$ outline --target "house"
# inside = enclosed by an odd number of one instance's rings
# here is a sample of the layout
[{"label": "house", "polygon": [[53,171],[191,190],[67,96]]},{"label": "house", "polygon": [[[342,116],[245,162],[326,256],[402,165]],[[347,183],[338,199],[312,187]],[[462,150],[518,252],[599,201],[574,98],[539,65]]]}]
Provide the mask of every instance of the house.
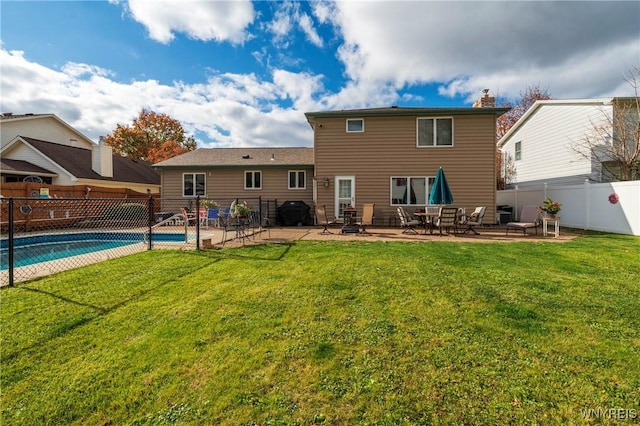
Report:
[{"label": "house", "polygon": [[[498,145],[507,161],[508,167],[511,171],[507,173],[507,188],[539,186],[545,183],[559,185],[582,184],[587,180],[591,182],[607,182],[616,180],[616,166],[606,154],[607,147],[619,138],[617,124],[622,114],[629,111],[628,101],[637,102],[637,98],[605,98],[599,99],[537,100],[505,135],[499,140]],[[637,144],[638,112],[636,107],[635,122],[630,126],[635,128]],[[589,147],[585,142],[586,138],[590,138]],[[603,155],[593,155],[600,150]]]},{"label": "house", "polygon": [[305,113],[314,133],[315,178],[317,183],[316,205],[323,205],[336,217],[342,217],[344,209],[351,204],[359,210],[364,203],[375,203],[376,224],[387,225],[395,222],[397,206],[402,206],[411,212],[428,205],[428,195],[439,167],[443,167],[457,206],[472,209],[478,206],[487,206],[485,221],[490,224],[496,217],[496,119],[509,109],[495,107],[495,100],[485,92],[484,97],[472,107],[448,108],[417,108],[395,107],[345,110]]},{"label": "house", "polygon": [[160,188],[160,175],[149,163],[112,154],[112,148],[102,143],[96,144],[53,114],[34,114],[16,115],[5,113],[0,116],[0,132],[2,136],[2,145],[0,149],[1,181],[5,183],[29,181],[57,185],[83,185],[113,188],[125,188],[140,192],[158,193]]},{"label": "house", "polygon": [[297,148],[202,148],[153,164],[161,172],[161,198],[182,198],[191,200],[198,196],[219,200],[241,198],[254,200],[260,197],[265,200],[276,200],[280,203],[288,200],[299,201],[312,205],[313,199],[313,148],[295,147]]}]

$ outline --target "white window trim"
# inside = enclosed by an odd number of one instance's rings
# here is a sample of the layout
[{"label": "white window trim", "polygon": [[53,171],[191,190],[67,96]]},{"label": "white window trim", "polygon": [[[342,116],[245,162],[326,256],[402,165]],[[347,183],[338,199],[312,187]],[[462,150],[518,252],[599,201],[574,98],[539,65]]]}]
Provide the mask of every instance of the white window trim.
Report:
[{"label": "white window trim", "polygon": [[[198,195],[202,196],[206,196],[206,172],[192,172],[188,173],[184,172],[182,175],[182,184],[181,182],[182,190],[182,198],[193,198],[198,196]],[[190,195],[185,195],[185,176],[190,175],[193,177],[194,194]],[[196,175],[204,175],[204,185],[203,194],[197,194]]]},{"label": "white window trim", "polygon": [[[522,161],[522,141],[518,141],[514,143],[514,161]],[[518,151],[519,151],[520,155],[520,158],[518,158]],[[518,143],[520,148],[519,150],[518,149]]]},{"label": "white window trim", "polygon": [[[364,119],[362,118],[353,118],[351,119],[346,119],[346,132],[349,133],[363,133],[364,131],[365,126]],[[352,121],[361,121],[362,123],[362,129],[360,130],[355,131],[353,130],[349,130],[349,122]]]},{"label": "white window trim", "polygon": [[[452,148],[455,144],[455,121],[453,116],[438,116],[434,117],[416,117],[416,147],[421,148]],[[437,120],[441,120],[444,119],[451,119],[451,145],[436,145],[437,129],[437,125],[434,125],[434,145],[419,145],[419,120],[434,120],[434,124],[437,123]]]},{"label": "white window trim", "polygon": [[[245,190],[260,190],[262,189],[263,179],[263,175],[261,170],[245,170],[243,174],[243,186]],[[252,175],[252,184],[255,184],[255,173],[259,173],[260,175],[260,187],[247,187],[246,185],[247,181],[246,176],[247,178],[247,173],[251,173]]]},{"label": "white window trim", "polygon": [[[288,189],[291,190],[305,190],[307,181],[306,170],[289,170],[287,174],[287,179]],[[292,173],[296,173],[296,186],[298,181],[297,177],[299,173],[303,173],[304,175],[304,186],[302,187],[291,187],[290,184],[291,180],[290,179],[290,174]]]}]

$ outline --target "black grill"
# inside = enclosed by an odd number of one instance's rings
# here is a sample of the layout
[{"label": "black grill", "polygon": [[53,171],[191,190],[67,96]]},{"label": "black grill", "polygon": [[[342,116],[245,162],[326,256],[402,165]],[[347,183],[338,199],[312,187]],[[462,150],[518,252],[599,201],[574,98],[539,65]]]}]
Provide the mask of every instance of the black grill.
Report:
[{"label": "black grill", "polygon": [[280,225],[285,226],[301,226],[310,224],[310,206],[303,201],[287,201],[278,207],[278,213],[277,220]]}]

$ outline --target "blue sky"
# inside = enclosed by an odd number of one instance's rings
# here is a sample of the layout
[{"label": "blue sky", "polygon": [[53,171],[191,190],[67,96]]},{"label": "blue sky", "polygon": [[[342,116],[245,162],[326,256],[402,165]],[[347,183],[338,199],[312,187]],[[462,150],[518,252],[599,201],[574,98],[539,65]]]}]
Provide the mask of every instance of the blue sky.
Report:
[{"label": "blue sky", "polygon": [[95,141],[121,124],[130,124],[143,107],[177,118],[202,147],[281,146],[312,146],[312,134],[303,113],[311,111],[390,106],[470,106],[486,87],[494,96],[515,98],[529,86],[538,85],[559,99],[634,95],[625,79],[632,67],[640,66],[640,2],[542,2],[318,1],[216,1],[166,0],[60,1],[0,1],[0,111],[16,113],[54,113]]}]

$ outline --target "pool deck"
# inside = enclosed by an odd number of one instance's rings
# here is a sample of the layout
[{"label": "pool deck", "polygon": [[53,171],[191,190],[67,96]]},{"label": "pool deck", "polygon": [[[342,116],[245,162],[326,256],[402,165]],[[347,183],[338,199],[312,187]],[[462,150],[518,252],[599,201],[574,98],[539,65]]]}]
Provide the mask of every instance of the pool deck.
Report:
[{"label": "pool deck", "polygon": [[243,240],[231,239],[222,244],[219,238],[212,237],[210,242],[206,241],[203,248],[223,248],[255,244],[277,243],[309,240],[318,241],[361,241],[365,242],[388,241],[405,242],[409,243],[432,242],[506,243],[519,242],[544,242],[561,243],[573,240],[579,236],[579,231],[562,228],[557,238],[551,234],[545,237],[540,228],[536,234],[535,230],[529,230],[525,235],[520,231],[510,231],[507,236],[505,226],[494,225],[477,228],[479,236],[472,233],[458,234],[441,234],[437,230],[432,234],[419,229],[418,234],[406,233],[400,228],[378,227],[367,227],[368,234],[356,233],[342,233],[339,227],[329,228],[331,233],[323,233],[323,227],[273,227],[265,229]]}]

